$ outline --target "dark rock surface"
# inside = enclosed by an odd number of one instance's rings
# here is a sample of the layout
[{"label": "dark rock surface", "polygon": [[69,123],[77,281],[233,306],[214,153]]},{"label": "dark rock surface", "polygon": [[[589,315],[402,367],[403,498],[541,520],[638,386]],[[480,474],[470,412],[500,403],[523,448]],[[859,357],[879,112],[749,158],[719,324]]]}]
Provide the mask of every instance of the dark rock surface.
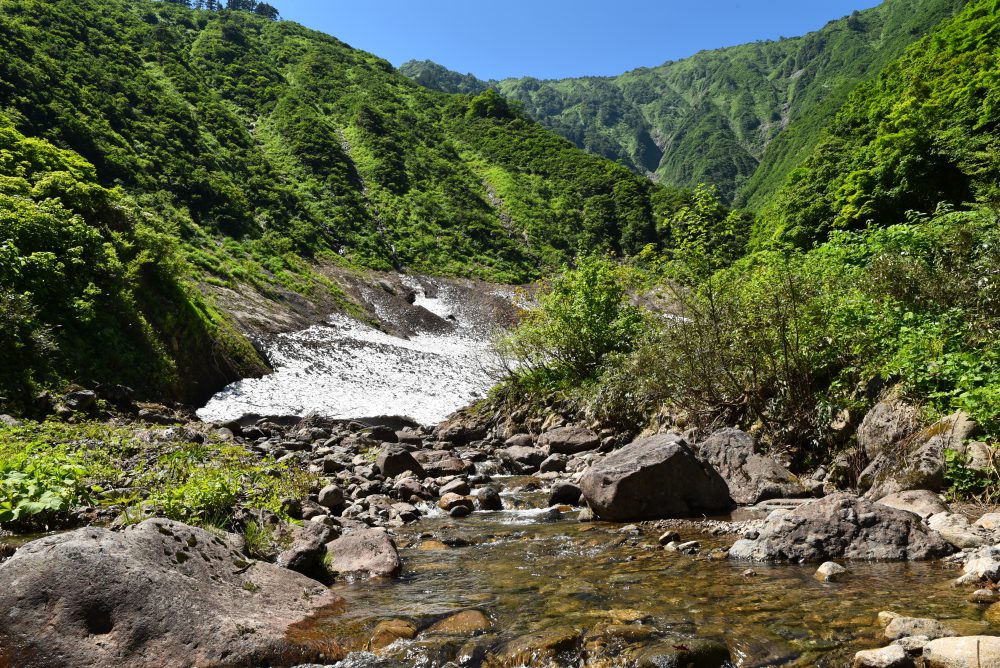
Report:
[{"label": "dark rock surface", "polygon": [[849,494],[841,493],[803,504],[794,510],[768,520],[755,540],[738,540],[729,551],[730,558],[761,561],[821,562],[836,558],[888,561],[925,560],[946,556],[955,550],[938,533],[925,527],[919,517],[911,513],[877,504]]},{"label": "dark rock surface", "polygon": [[726,480],[732,500],[737,504],[752,505],[764,500],[779,498],[792,498],[806,495],[807,491],[798,479],[773,458],[755,453],[755,443],[753,437],[737,429],[727,428],[714,433],[705,440],[692,446],[702,460],[708,463]]},{"label": "dark rock surface", "polygon": [[597,518],[612,521],[626,521],[683,517],[726,510],[731,506],[728,489],[725,482],[714,469],[699,460],[683,440],[677,435],[659,435],[634,442],[610,454],[587,470],[579,486]]},{"label": "dark rock surface", "polygon": [[0,665],[24,668],[67,666],[110,667],[124,666],[175,667],[284,664],[315,659],[316,652],[287,639],[286,631],[319,608],[340,603],[340,599],[314,581],[290,570],[248,559],[225,540],[207,532],[167,520],[149,520],[120,532],[92,527],[41,539],[26,545],[0,567]]}]

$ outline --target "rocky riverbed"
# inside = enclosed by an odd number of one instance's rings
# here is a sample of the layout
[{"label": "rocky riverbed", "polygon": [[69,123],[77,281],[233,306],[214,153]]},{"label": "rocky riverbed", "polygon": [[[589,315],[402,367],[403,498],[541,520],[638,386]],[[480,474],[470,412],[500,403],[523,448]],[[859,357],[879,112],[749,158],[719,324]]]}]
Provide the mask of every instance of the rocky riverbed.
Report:
[{"label": "rocky riverbed", "polygon": [[[154,519],[122,532],[90,529],[55,535],[19,548],[0,568],[0,605],[10,611],[0,629],[5,665],[187,665],[198,656],[208,665],[299,665],[388,666],[642,665],[771,666],[912,665],[926,651],[961,651],[933,643],[935,637],[979,637],[1000,629],[994,582],[1000,578],[1000,534],[993,516],[971,524],[929,492],[907,493],[876,503],[842,492],[817,498],[801,484],[799,499],[756,499],[753,506],[738,508],[692,476],[656,490],[643,475],[679,458],[727,488],[738,483],[765,490],[799,480],[774,467],[717,470],[705,461],[713,441],[675,433],[623,445],[577,424],[503,438],[465,417],[431,429],[403,420],[341,421],[312,417],[216,426],[190,422],[187,430],[228,430],[237,443],[261,455],[292,460],[318,477],[312,496],[288,502],[298,525],[264,517],[283,539],[268,563],[248,556],[246,543]],[[726,505],[711,517],[665,520],[645,519],[650,498],[660,504],[702,493],[701,502]],[[832,559],[847,568],[833,577],[816,576],[819,563]],[[614,524],[593,516],[613,506]],[[593,495],[593,480],[615,494]],[[894,643],[880,654],[854,654]],[[740,438],[730,430],[725,436],[730,447]],[[929,662],[928,667],[976,664]],[[979,653],[993,649],[977,640]]]}]

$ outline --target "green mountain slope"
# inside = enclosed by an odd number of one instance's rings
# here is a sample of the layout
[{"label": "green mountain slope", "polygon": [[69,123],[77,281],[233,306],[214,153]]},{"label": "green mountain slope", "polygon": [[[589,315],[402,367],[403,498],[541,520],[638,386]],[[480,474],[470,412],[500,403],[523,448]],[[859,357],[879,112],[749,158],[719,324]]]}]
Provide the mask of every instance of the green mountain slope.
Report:
[{"label": "green mountain slope", "polygon": [[[184,358],[195,359],[194,367],[219,370],[185,398],[201,397],[221,382],[263,365],[240,336],[227,345],[228,320],[202,298],[204,284],[251,286],[267,298],[283,291],[337,297],[335,286],[314,268],[317,264],[480,276],[511,281],[531,280],[567,260],[583,247],[632,252],[657,241],[656,224],[673,195],[623,167],[585,153],[527,118],[491,91],[474,98],[431,92],[399,74],[385,61],[304,27],[239,11],[208,12],[150,0],[9,1],[0,5],[0,120],[16,145],[41,146],[78,167],[67,169],[50,160],[26,171],[17,155],[0,163],[9,214],[0,221],[2,318],[24,337],[4,343],[5,362],[25,346],[52,342],[61,350],[49,366],[34,352],[16,375],[21,387],[55,380],[122,381],[163,392],[165,368],[186,381]],[[70,337],[72,309],[96,309],[96,320],[129,332],[115,353],[123,359],[151,349],[162,364],[155,368],[102,364],[92,351],[105,344],[101,328]],[[23,267],[44,256],[52,282],[64,273],[80,280],[59,299],[34,288]],[[95,191],[115,203],[98,210],[77,207],[78,193]],[[102,261],[72,259],[78,248],[111,249]],[[158,299],[175,291],[175,303],[195,304],[192,319]],[[53,217],[29,234],[22,230],[28,213]],[[129,320],[106,317],[102,308],[120,302]],[[147,284],[149,270],[172,287],[159,290]]]},{"label": "green mountain slope", "polygon": [[[723,198],[757,208],[782,185],[788,173],[806,157],[849,93],[859,82],[872,77],[933,26],[962,8],[964,0],[887,0],[882,5],[830,23],[818,31],[799,38],[751,44],[701,53],[686,59],[609,78],[594,77],[548,81],[526,78],[483,83],[524,104],[525,112],[586,150],[615,160],[670,185],[690,188],[703,181],[718,186]],[[400,70],[421,83],[440,90],[477,89],[467,76],[457,75],[431,63],[412,62]]]},{"label": "green mountain slope", "polygon": [[802,246],[824,240],[832,229],[861,229],[871,224],[886,225],[902,222],[913,213],[932,213],[943,204],[951,208],[975,201],[994,207],[1000,203],[1000,4],[997,0],[973,1],[959,17],[944,23],[884,70],[876,81],[865,83],[854,91],[805,164],[794,173],[758,223],[753,244],[763,246],[776,239]]}]

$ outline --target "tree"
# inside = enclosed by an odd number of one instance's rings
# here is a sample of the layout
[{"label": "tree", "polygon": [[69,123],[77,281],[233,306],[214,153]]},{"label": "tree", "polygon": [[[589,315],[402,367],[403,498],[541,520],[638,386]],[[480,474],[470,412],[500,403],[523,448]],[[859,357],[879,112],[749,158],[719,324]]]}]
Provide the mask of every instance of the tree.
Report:
[{"label": "tree", "polygon": [[253,11],[259,15],[274,21],[279,20],[279,11],[273,6],[267,3],[262,2],[257,4]]},{"label": "tree", "polygon": [[254,12],[257,3],[253,0],[228,0],[227,8],[231,10]]}]

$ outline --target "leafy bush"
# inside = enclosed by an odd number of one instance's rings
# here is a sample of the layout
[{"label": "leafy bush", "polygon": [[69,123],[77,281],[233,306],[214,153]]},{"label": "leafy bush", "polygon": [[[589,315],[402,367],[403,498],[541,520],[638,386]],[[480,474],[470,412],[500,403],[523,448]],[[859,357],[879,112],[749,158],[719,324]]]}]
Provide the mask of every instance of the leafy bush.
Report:
[{"label": "leafy bush", "polygon": [[612,353],[621,353],[632,349],[644,335],[646,330],[644,314],[628,301],[626,271],[605,256],[582,256],[575,268],[566,270],[552,281],[551,286],[538,297],[538,306],[526,312],[516,330],[499,341],[498,350],[507,363],[507,371],[523,381],[547,386],[580,384],[593,379],[604,359]]},{"label": "leafy bush", "polygon": [[15,470],[0,465],[0,525],[17,531],[46,530],[66,524],[71,518],[70,512],[73,508],[91,502],[91,493],[100,490],[90,487],[85,481],[87,470],[77,458],[62,452],[56,452],[44,457],[29,457]]}]

